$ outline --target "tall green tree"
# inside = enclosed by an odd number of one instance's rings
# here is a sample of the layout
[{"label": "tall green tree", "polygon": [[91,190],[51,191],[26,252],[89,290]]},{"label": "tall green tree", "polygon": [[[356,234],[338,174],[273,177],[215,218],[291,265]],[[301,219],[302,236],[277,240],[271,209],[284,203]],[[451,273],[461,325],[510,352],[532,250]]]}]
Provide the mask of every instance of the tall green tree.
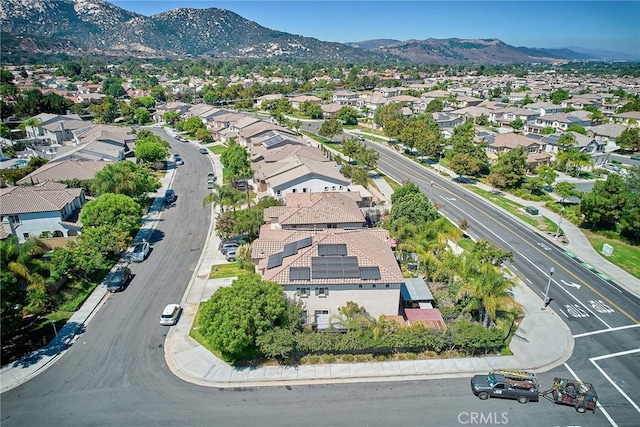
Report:
[{"label": "tall green tree", "polygon": [[358,125],[358,112],[355,108],[348,106],[344,106],[337,111],[336,116],[337,119],[342,121],[346,126],[353,125]]},{"label": "tall green tree", "polygon": [[113,123],[118,116],[119,110],[119,106],[117,101],[111,96],[106,96],[100,103],[96,104],[90,104],[89,109],[94,115],[94,119],[96,123],[102,123],[106,124]]},{"label": "tall green tree", "polygon": [[93,227],[108,226],[122,230],[132,234],[138,230],[142,222],[142,216],[143,212],[141,206],[130,197],[122,194],[105,193],[93,200],[87,202],[81,211],[80,216],[80,221],[84,227]]},{"label": "tall green tree", "polygon": [[341,123],[335,118],[331,118],[323,122],[319,131],[319,135],[326,137],[330,140],[336,135],[342,133],[343,127]]},{"label": "tall green tree", "polygon": [[518,188],[524,179],[526,172],[526,152],[524,147],[519,147],[503,153],[498,156],[498,160],[491,167],[491,172],[501,176],[507,188]]},{"label": "tall green tree", "polygon": [[127,160],[106,165],[101,171],[97,172],[90,185],[92,193],[98,196],[107,193],[112,193],[125,195],[135,199],[139,199],[148,193],[156,191],[160,186],[159,182],[149,171],[146,167]]},{"label": "tall green tree", "polygon": [[376,108],[374,115],[374,123],[379,126],[383,127],[385,135],[394,138],[399,137],[405,122],[402,112],[402,105],[399,103],[390,103],[383,106]]},{"label": "tall green tree", "polygon": [[626,188],[624,180],[619,176],[615,174],[609,174],[606,181],[596,181],[591,192],[583,195],[580,206],[580,211],[584,216],[585,223],[595,229],[614,230],[622,214],[622,209],[626,200]]},{"label": "tall green tree", "polygon": [[250,176],[250,163],[247,151],[241,146],[233,144],[226,149],[220,156],[221,162],[223,166],[227,171],[228,176],[232,179],[246,178]]},{"label": "tall green tree", "polygon": [[636,151],[640,151],[640,129],[635,127],[630,127],[622,131],[622,132],[616,139],[616,144],[621,148],[625,150]]},{"label": "tall green tree", "polygon": [[243,274],[228,287],[223,287],[217,290],[208,301],[202,304],[198,316],[199,331],[211,346],[220,351],[224,358],[230,360],[236,360],[256,350],[256,340],[262,335],[273,328],[286,322],[287,303],[284,298],[282,287],[274,282],[262,281],[259,275],[253,274]]}]

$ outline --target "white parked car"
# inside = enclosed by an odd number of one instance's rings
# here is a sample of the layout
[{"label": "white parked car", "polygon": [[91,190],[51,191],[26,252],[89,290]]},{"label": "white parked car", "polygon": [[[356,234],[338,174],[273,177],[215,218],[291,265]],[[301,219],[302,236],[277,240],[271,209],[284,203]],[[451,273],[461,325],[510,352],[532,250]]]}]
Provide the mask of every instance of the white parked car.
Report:
[{"label": "white parked car", "polygon": [[164,326],[170,326],[176,324],[182,311],[182,307],[178,304],[170,304],[165,307],[162,313],[160,319],[160,324]]},{"label": "white parked car", "polygon": [[135,245],[132,251],[131,256],[131,261],[136,262],[141,262],[145,260],[149,254],[150,250],[150,245],[146,240]]}]

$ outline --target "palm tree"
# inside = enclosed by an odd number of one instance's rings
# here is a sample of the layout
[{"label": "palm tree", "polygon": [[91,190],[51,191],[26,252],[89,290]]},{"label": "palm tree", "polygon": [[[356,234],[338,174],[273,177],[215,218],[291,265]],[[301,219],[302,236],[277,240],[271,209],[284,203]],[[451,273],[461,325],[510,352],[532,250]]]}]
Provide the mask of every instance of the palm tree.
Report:
[{"label": "palm tree", "polygon": [[558,140],[558,145],[565,147],[575,145],[577,142],[575,135],[571,132],[567,132],[560,135],[560,136]]},{"label": "palm tree", "polygon": [[203,200],[202,205],[204,207],[209,204],[213,204],[213,208],[220,206],[222,214],[224,211],[224,201],[222,193],[222,188],[219,184],[214,184],[212,192],[206,196]]},{"label": "palm tree", "polygon": [[579,151],[574,160],[576,167],[576,177],[579,176],[581,171],[584,166],[593,166],[593,160],[590,154],[580,151]]},{"label": "palm tree", "polygon": [[479,318],[484,327],[487,328],[496,320],[498,310],[512,308],[516,306],[515,302],[508,292],[515,284],[509,279],[504,276],[501,271],[490,265],[485,264],[480,266],[478,274],[471,277],[464,281],[456,296],[458,300],[465,298],[470,298],[463,310],[468,312],[475,311],[479,311]]},{"label": "palm tree", "polygon": [[44,251],[42,244],[38,239],[29,239],[24,244],[20,245],[14,237],[2,242],[0,248],[2,252],[2,264],[6,266],[6,270],[14,275],[17,280],[18,286],[25,286],[27,291],[27,310],[33,313],[39,313],[43,311],[49,302],[49,295],[46,288],[46,281],[45,276],[48,272],[48,266],[41,261],[34,257],[34,255],[41,255]]}]

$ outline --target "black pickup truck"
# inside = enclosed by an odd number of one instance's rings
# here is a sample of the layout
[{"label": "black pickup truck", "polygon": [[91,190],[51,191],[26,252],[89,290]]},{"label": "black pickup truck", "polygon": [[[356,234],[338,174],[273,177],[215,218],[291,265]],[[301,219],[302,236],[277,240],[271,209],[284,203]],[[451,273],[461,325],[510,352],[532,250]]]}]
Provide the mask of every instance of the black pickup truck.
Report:
[{"label": "black pickup truck", "polygon": [[524,404],[530,401],[537,402],[539,399],[539,387],[537,381],[532,378],[525,380],[517,380],[498,373],[491,373],[488,375],[475,375],[471,380],[471,386],[472,392],[482,400],[486,400],[490,397],[504,398],[517,400],[520,403]]}]

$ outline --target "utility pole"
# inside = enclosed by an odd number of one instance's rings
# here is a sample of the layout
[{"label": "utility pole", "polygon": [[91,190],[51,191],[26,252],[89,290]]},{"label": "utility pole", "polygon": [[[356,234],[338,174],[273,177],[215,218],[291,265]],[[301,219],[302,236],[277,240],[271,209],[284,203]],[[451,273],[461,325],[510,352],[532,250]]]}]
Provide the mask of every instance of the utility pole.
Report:
[{"label": "utility pole", "polygon": [[564,205],[561,210],[560,217],[557,228],[556,234],[554,239],[557,240],[559,236],[560,232],[561,222],[562,224],[564,209]]},{"label": "utility pole", "polygon": [[547,283],[544,296],[544,306],[540,308],[543,310],[546,310],[546,308],[552,300],[548,298],[548,296],[549,290],[552,277],[552,276],[554,272],[554,267],[551,267],[549,271],[548,283]]}]

